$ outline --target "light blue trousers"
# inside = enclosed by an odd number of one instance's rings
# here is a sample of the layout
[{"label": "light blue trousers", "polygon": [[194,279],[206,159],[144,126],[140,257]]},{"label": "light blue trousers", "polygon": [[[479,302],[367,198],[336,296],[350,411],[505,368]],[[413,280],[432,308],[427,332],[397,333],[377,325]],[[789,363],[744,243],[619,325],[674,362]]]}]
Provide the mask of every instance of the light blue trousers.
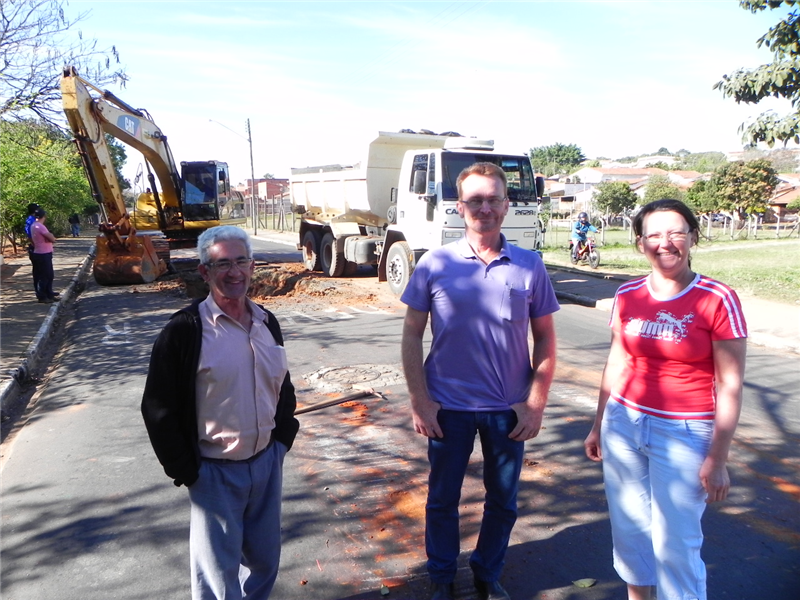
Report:
[{"label": "light blue trousers", "polygon": [[628,408],[610,398],[605,410],[601,430],[604,481],[612,528],[614,566],[621,578],[631,585],[656,586],[658,600],[706,600],[706,570],[700,554],[703,539],[701,520],[706,504],[706,494],[700,482],[699,471],[708,451],[713,431],[713,420],[677,420],[654,417]]},{"label": "light blue trousers", "polygon": [[248,461],[202,461],[199,478],[189,489],[191,506],[190,529],[190,556],[193,600],[268,600],[277,576],[281,544],[281,523],[282,463],[287,450],[281,442],[274,442],[257,457]]}]

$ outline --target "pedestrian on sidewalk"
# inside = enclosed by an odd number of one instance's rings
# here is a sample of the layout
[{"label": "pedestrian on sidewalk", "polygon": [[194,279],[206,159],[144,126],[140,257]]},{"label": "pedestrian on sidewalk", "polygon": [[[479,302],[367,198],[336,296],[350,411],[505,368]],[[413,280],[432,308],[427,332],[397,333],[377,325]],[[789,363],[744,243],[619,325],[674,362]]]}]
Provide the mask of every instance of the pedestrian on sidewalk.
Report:
[{"label": "pedestrian on sidewalk", "polygon": [[80,233],[80,218],[77,213],[73,213],[68,219],[68,221],[71,227],[71,231],[72,237],[79,237]]},{"label": "pedestrian on sidewalk", "polygon": [[296,405],[295,391],[290,379],[280,326],[275,316],[245,297],[255,268],[248,234],[239,227],[222,226],[209,229],[198,238],[199,272],[210,288],[209,296],[174,314],[154,343],[141,408],[152,446],[167,475],[178,485],[187,485],[191,507],[189,546],[193,600],[241,598],[268,600],[277,576],[281,544],[281,502],[283,461],[300,427],[293,415]]},{"label": "pedestrian on sidewalk", "polygon": [[53,244],[56,240],[55,236],[45,227],[46,211],[41,208],[37,208],[34,213],[35,220],[29,229],[33,247],[30,257],[32,264],[34,287],[37,299],[41,303],[52,303],[60,298],[53,290],[54,273],[53,264]]},{"label": "pedestrian on sidewalk", "polygon": [[700,519],[707,504],[727,499],[730,481],[725,462],[740,413],[745,362],[747,329],[739,298],[729,286],[691,271],[690,250],[699,240],[699,223],[691,210],[678,200],[662,199],[644,206],[632,221],[638,248],[652,265],[652,273],[621,285],[615,297],[611,318],[612,336],[610,353],[602,377],[595,423],[584,443],[588,458],[602,463],[612,531],[614,567],[627,585],[629,600],[651,600],[655,591],[657,598],[707,599],[706,569],[700,555],[703,537]]},{"label": "pedestrian on sidewalk", "polygon": [[[466,224],[464,238],[422,255],[400,300],[408,305],[403,328],[402,359],[408,385],[415,432],[427,436],[430,467],[425,540],[433,599],[451,599],[460,548],[459,505],[461,490],[476,434],[480,437],[484,460],[485,505],[478,541],[469,561],[480,600],[501,600],[510,598],[499,581],[517,510],[517,496],[525,442],[538,434],[555,368],[556,346],[553,313],[560,308],[541,257],[508,243],[500,229],[509,207],[506,176],[502,168],[491,163],[476,163],[461,172],[457,180],[458,198],[457,211]],[[430,314],[433,338],[430,351],[423,365],[422,341]],[[534,340],[532,355],[528,342],[529,328]]]}]

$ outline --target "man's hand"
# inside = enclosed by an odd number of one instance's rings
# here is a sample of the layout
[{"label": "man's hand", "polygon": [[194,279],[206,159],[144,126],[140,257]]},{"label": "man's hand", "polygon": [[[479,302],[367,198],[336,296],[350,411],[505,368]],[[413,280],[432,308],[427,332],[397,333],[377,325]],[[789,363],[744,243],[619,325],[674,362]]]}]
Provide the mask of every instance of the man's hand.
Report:
[{"label": "man's hand", "polygon": [[531,407],[527,402],[522,402],[511,405],[517,416],[518,422],[516,426],[508,436],[515,441],[524,441],[535,438],[538,434],[540,430],[543,416],[544,407],[538,408]]},{"label": "man's hand", "polygon": [[441,407],[440,403],[427,399],[419,401],[412,401],[412,414],[414,429],[417,433],[421,434],[429,438],[443,438],[443,433],[438,423],[437,415]]}]

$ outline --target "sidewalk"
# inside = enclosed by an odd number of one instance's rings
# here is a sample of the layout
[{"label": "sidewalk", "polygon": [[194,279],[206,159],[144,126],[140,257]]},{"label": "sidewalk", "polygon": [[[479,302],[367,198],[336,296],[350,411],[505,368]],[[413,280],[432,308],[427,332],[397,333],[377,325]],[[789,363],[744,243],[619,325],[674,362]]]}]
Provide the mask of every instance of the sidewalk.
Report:
[{"label": "sidewalk", "polygon": [[68,305],[80,291],[82,284],[91,268],[92,261],[90,255],[94,246],[94,236],[73,238],[60,238],[54,246],[53,263],[55,275],[53,290],[61,294],[61,301],[51,304],[38,304],[33,288],[31,263],[24,249],[15,256],[5,256],[0,271],[0,407],[5,406],[5,401],[19,391],[18,383],[23,383],[29,378],[38,376],[39,359],[46,342],[55,331]]},{"label": "sidewalk", "polygon": [[[62,294],[63,301],[50,305],[37,303],[32,288],[31,265],[26,253],[4,258],[1,275],[0,312],[0,407],[6,399],[6,395],[15,392],[15,378],[23,381],[36,372],[36,362],[42,343],[50,337],[67,303],[71,301],[80,289],[82,277],[90,277],[91,261],[88,256],[94,245],[94,237],[87,236],[78,238],[60,238],[54,251],[55,289]],[[749,297],[741,297],[743,308],[748,324],[751,343],[800,354],[800,305],[793,306]],[[587,268],[571,268],[548,265],[548,271],[559,299],[602,310],[610,310],[613,297],[618,287],[630,277],[608,274]],[[261,230],[256,238],[294,247],[297,242],[297,233]]]}]

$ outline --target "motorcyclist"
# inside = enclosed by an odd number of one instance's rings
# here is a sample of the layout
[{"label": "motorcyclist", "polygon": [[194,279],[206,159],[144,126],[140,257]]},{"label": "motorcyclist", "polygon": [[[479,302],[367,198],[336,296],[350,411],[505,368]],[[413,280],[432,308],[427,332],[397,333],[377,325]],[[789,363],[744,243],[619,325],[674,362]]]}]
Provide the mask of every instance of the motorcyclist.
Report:
[{"label": "motorcyclist", "polygon": [[573,259],[577,260],[587,240],[587,232],[596,232],[599,230],[588,222],[588,215],[585,211],[578,214],[578,221],[573,224],[571,235],[571,242],[570,242]]}]

